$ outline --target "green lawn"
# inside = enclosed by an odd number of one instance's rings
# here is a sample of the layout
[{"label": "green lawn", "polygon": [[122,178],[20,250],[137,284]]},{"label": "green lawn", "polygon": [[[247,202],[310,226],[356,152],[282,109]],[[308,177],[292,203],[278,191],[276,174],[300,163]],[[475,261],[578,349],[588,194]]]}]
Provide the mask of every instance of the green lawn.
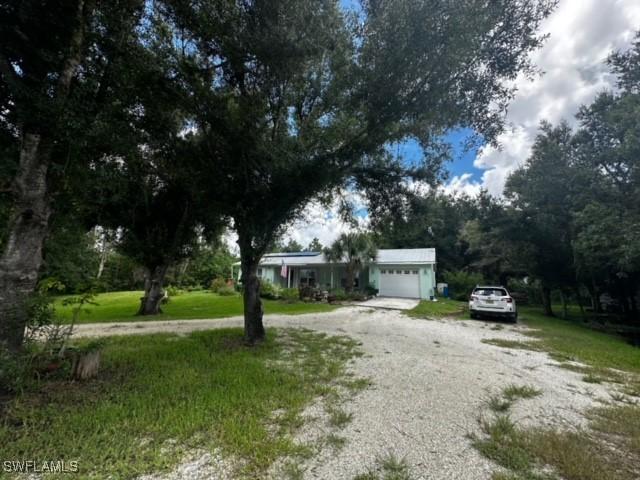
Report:
[{"label": "green lawn", "polygon": [[575,360],[595,367],[604,368],[614,368],[640,374],[640,348],[634,347],[619,336],[596,331],[581,325],[579,320],[563,320],[559,318],[552,318],[544,316],[539,308],[529,307],[522,307],[519,312],[521,322],[537,331],[528,334],[542,343],[541,348],[554,354],[560,359]]},{"label": "green lawn", "polygon": [[[135,315],[143,292],[137,291],[115,292],[99,294],[93,300],[97,305],[86,305],[79,316],[78,323],[126,322],[131,321],[218,318],[243,315],[242,299],[240,295],[222,296],[206,291],[186,292],[170,298],[170,302],[162,306],[163,314],[159,315],[139,317]],[[296,314],[330,311],[338,307],[324,303],[306,303],[302,302],[288,303],[271,300],[263,300],[265,313]],[[63,305],[63,301],[70,297],[58,297],[54,303],[57,315],[65,321],[69,321],[72,317],[73,306]]]},{"label": "green lawn", "polygon": [[453,300],[446,298],[438,298],[437,301],[422,300],[417,306],[407,312],[411,316],[421,318],[436,318],[446,316],[464,316],[468,319],[468,310],[467,303]]},{"label": "green lawn", "polygon": [[[570,319],[566,320],[556,317],[551,318],[543,315],[540,307],[519,307],[519,322],[536,330],[528,333],[534,340],[528,344],[534,345],[536,349],[550,352],[559,359],[574,360],[599,368],[613,368],[640,374],[640,349],[632,346],[619,336],[592,330],[582,325],[577,307],[569,309]],[[429,318],[436,318],[446,316],[455,316],[468,320],[467,303],[448,299],[438,299],[438,302],[422,301],[415,308],[408,312],[410,316]],[[557,306],[553,309],[558,315],[561,309]]]},{"label": "green lawn", "polygon": [[79,474],[62,474],[58,478],[133,478],[144,473],[170,469],[191,450],[222,448],[225,457],[234,457],[245,463],[242,478],[257,478],[277,457],[307,455],[308,451],[293,443],[290,434],[301,425],[300,413],[309,402],[319,395],[335,394],[332,385],[346,380],[345,364],[359,353],[356,342],[346,337],[332,337],[306,330],[269,330],[265,344],[252,348],[244,346],[241,329],[222,329],[196,333],[183,337],[163,334],[107,338],[102,353],[102,366],[98,379],[84,382],[42,381],[38,390],[21,394],[9,402],[0,419],[0,442],[3,460],[57,460],[78,461]]}]

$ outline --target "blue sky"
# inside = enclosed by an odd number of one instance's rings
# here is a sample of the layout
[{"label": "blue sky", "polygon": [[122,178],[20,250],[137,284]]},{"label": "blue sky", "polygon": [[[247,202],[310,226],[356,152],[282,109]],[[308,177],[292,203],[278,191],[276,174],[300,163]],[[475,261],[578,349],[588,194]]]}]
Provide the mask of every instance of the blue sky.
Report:
[{"label": "blue sky", "polygon": [[[465,148],[465,142],[473,135],[473,130],[465,128],[461,128],[452,131],[444,137],[444,140],[451,145],[452,151],[452,160],[445,165],[450,174],[450,178],[465,174],[469,174],[468,180],[476,182],[481,180],[483,170],[479,169],[474,166],[474,161],[478,152],[478,147],[470,149]],[[411,140],[389,147],[393,154],[403,158],[410,164],[417,162],[422,158],[422,149],[416,141]]]},{"label": "blue sky", "polygon": [[[612,88],[615,80],[604,63],[611,50],[628,48],[640,26],[640,0],[560,0],[558,7],[542,24],[540,33],[548,33],[549,37],[541,49],[531,54],[531,60],[543,74],[531,80],[520,75],[514,82],[517,92],[511,103],[505,119],[507,128],[496,138],[501,148],[486,146],[480,151],[465,151],[462,144],[470,131],[464,129],[452,131],[444,138],[452,144],[453,159],[447,166],[451,177],[443,187],[444,192],[477,195],[482,187],[494,196],[501,196],[507,176],[524,162],[529,155],[541,120],[546,120],[556,124],[563,119],[575,126],[575,115],[580,105],[590,103],[599,92]],[[341,233],[352,228],[340,221],[337,205],[329,209],[319,204],[311,204],[305,211],[304,218],[288,229],[286,236],[306,246],[315,236],[327,245]],[[420,148],[416,142],[408,142],[393,147],[392,151],[413,162],[421,157]],[[344,9],[358,9],[359,0],[339,0]],[[366,227],[366,210],[362,210],[359,218]]]}]

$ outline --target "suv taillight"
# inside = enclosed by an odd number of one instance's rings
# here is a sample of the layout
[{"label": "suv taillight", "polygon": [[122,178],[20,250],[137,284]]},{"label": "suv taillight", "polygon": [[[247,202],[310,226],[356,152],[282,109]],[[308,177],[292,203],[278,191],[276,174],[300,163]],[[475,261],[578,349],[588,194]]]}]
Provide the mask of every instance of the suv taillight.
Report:
[{"label": "suv taillight", "polygon": [[477,300],[477,296],[473,295],[471,295],[469,299],[469,301],[475,301]]},{"label": "suv taillight", "polygon": [[506,302],[508,303],[512,303],[513,301],[513,299],[511,297],[507,297],[509,298],[506,298]]}]

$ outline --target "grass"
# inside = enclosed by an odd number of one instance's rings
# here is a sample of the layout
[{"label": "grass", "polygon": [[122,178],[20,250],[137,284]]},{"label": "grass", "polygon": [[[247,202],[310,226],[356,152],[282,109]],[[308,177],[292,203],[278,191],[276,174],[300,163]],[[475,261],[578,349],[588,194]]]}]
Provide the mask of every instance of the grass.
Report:
[{"label": "grass", "polygon": [[324,438],[325,444],[331,447],[334,452],[342,449],[346,445],[347,439],[334,433],[331,433]]},{"label": "grass", "polygon": [[[630,480],[640,478],[640,407],[636,404],[623,404],[628,400],[620,393],[611,397],[621,403],[595,408],[586,413],[590,423],[585,427],[572,430],[559,430],[551,428],[526,428],[516,426],[507,413],[515,401],[534,397],[542,393],[533,387],[510,385],[502,389],[502,396],[491,396],[486,404],[494,414],[491,420],[481,420],[482,438],[472,435],[473,445],[479,452],[505,469],[492,475],[493,480]],[[597,332],[566,322],[541,319],[533,312],[529,312],[524,320],[540,329],[531,334],[535,340],[514,345],[496,340],[488,342],[500,346],[550,351],[554,358],[563,362],[559,366],[585,375],[582,380],[590,382],[610,381],[620,383],[630,388],[639,385],[634,381],[637,350],[627,346],[621,338]],[[629,357],[612,354],[607,348],[623,349]],[[587,365],[576,365],[565,360],[583,361]],[[576,342],[584,341],[584,349],[576,349]],[[628,373],[612,369],[626,366]]]},{"label": "grass", "polygon": [[328,408],[329,420],[329,424],[333,427],[338,428],[342,428],[352,421],[353,417],[353,414],[347,412],[340,408],[332,406]]},{"label": "grass", "polygon": [[513,384],[511,384],[502,389],[501,395],[491,395],[486,402],[489,409],[496,413],[505,413],[510,409],[514,402],[520,399],[529,399],[541,395],[542,391],[531,386],[526,385],[520,386]]},{"label": "grass", "polygon": [[[550,352],[557,359],[578,361],[599,369],[615,369],[640,374],[640,349],[628,344],[622,337],[593,330],[583,326],[576,308],[569,308],[569,320],[544,316],[539,307],[519,307],[519,322],[533,329],[525,334],[531,337],[533,341],[521,342],[497,338],[483,340],[483,342],[506,348],[514,348]],[[438,302],[423,301],[408,313],[414,317],[434,318],[456,314],[461,318],[467,317],[466,302],[460,302],[448,299],[439,299]],[[498,326],[491,330],[499,330]]]},{"label": "grass", "polygon": [[527,385],[519,386],[514,384],[510,384],[502,390],[504,398],[512,402],[513,402],[519,399],[528,399],[533,398],[542,394],[542,391],[534,387]]},{"label": "grass", "polygon": [[622,337],[597,331],[587,328],[578,322],[546,317],[536,308],[527,307],[520,310],[520,318],[523,323],[535,330],[527,334],[539,342],[537,347],[567,359],[581,362],[596,367],[622,370],[640,374],[640,349],[628,344]]},{"label": "grass", "polygon": [[417,306],[407,312],[407,314],[413,317],[431,319],[446,316],[454,316],[469,319],[468,310],[466,302],[461,302],[445,298],[438,298],[437,301],[421,300]]},{"label": "grass", "polygon": [[81,478],[131,478],[145,473],[170,470],[187,453],[196,449],[221,448],[226,457],[239,459],[245,477],[257,477],[279,457],[305,455],[304,448],[294,443],[290,434],[300,425],[299,418],[304,407],[331,384],[343,378],[346,363],[359,353],[356,342],[346,337],[332,337],[304,330],[269,330],[264,344],[254,348],[244,347],[239,328],[194,333],[183,337],[164,334],[107,338],[103,352],[102,368],[98,380],[81,383],[46,381],[38,391],[22,394],[9,401],[0,423],[0,442],[4,459],[55,459],[78,460]]},{"label": "grass", "polygon": [[[94,305],[89,305],[81,312],[78,323],[126,322],[160,320],[220,318],[243,315],[242,297],[240,295],[222,296],[206,291],[185,292],[179,295],[172,297],[168,303],[162,306],[163,314],[157,315],[140,317],[135,315],[143,292],[135,291],[126,292],[112,292],[100,294],[93,299]],[[263,300],[264,309],[266,314],[297,314],[330,311],[338,307],[324,303],[310,303],[300,302],[288,303],[276,300]],[[71,321],[73,306],[63,305],[64,300],[69,297],[65,296],[56,299],[54,303],[57,315],[64,321]]]},{"label": "grass", "polygon": [[[632,454],[634,446],[629,444],[629,437],[638,442],[638,408],[626,407],[604,407],[597,413],[602,423],[592,422],[592,428],[602,428],[594,434],[592,430],[561,431],[553,429],[532,428],[528,429],[517,427],[507,415],[497,415],[490,421],[481,422],[484,438],[474,438],[473,444],[479,452],[509,471],[495,474],[493,479],[532,480],[630,480],[638,478],[638,468],[640,457],[638,449]],[[629,418],[633,419],[631,428],[627,426]]]},{"label": "grass", "polygon": [[411,480],[411,477],[408,465],[404,459],[398,459],[394,454],[389,454],[383,458],[379,458],[376,462],[375,467],[362,474],[356,475],[352,480]]},{"label": "grass", "polygon": [[538,345],[532,342],[527,342],[519,341],[497,338],[491,338],[489,339],[482,339],[481,342],[483,343],[492,345],[504,348],[519,349],[533,351],[540,351],[541,349]]},{"label": "grass", "polygon": [[491,395],[487,401],[488,407],[494,412],[499,413],[503,413],[509,410],[512,405],[512,401],[503,397],[499,395]]},{"label": "grass", "polygon": [[567,431],[547,428],[526,428],[516,426],[508,416],[508,409],[518,399],[529,398],[540,393],[533,387],[506,386],[501,396],[492,396],[486,404],[494,413],[492,420],[481,420],[482,438],[473,437],[473,445],[484,455],[506,470],[494,473],[493,480],[545,480],[549,479],[580,480],[628,480],[640,478],[640,405],[630,402],[626,395],[640,394],[640,350],[630,345],[621,337],[592,330],[578,322],[546,317],[536,308],[521,308],[519,320],[533,330],[524,333],[532,339],[521,342],[496,338],[482,341],[495,346],[547,352],[554,359],[561,363],[557,366],[582,374],[583,381],[591,383],[609,382],[619,384],[624,394],[617,392],[611,396],[617,403],[596,408],[587,412],[589,423],[585,427]]}]

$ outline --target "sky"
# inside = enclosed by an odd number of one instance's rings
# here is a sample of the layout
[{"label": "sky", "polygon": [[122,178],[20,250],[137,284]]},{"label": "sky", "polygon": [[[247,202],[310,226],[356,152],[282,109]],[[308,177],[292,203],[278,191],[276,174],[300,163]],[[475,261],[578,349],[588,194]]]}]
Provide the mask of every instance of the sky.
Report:
[{"label": "sky", "polygon": [[[449,177],[443,188],[447,193],[477,195],[482,188],[487,189],[492,195],[501,196],[507,176],[528,158],[539,124],[543,119],[555,124],[564,119],[575,127],[575,116],[580,105],[590,103],[599,92],[614,86],[615,80],[604,63],[611,50],[628,48],[636,30],[640,29],[640,0],[560,0],[558,7],[542,24],[540,32],[550,34],[543,47],[532,54],[531,59],[542,73],[531,80],[521,77],[516,80],[517,93],[511,103],[506,117],[507,127],[498,139],[500,147],[484,146],[474,151],[465,151],[461,144],[470,132],[466,130],[452,131],[447,137],[453,146],[454,158],[448,165]],[[290,227],[285,236],[306,246],[315,236],[326,246],[341,233],[350,230],[337,216],[337,205],[328,209],[312,203],[308,206],[303,219]],[[419,158],[420,151],[415,141],[393,147],[409,161]],[[367,220],[366,211],[359,219],[360,227],[366,227]]]}]

